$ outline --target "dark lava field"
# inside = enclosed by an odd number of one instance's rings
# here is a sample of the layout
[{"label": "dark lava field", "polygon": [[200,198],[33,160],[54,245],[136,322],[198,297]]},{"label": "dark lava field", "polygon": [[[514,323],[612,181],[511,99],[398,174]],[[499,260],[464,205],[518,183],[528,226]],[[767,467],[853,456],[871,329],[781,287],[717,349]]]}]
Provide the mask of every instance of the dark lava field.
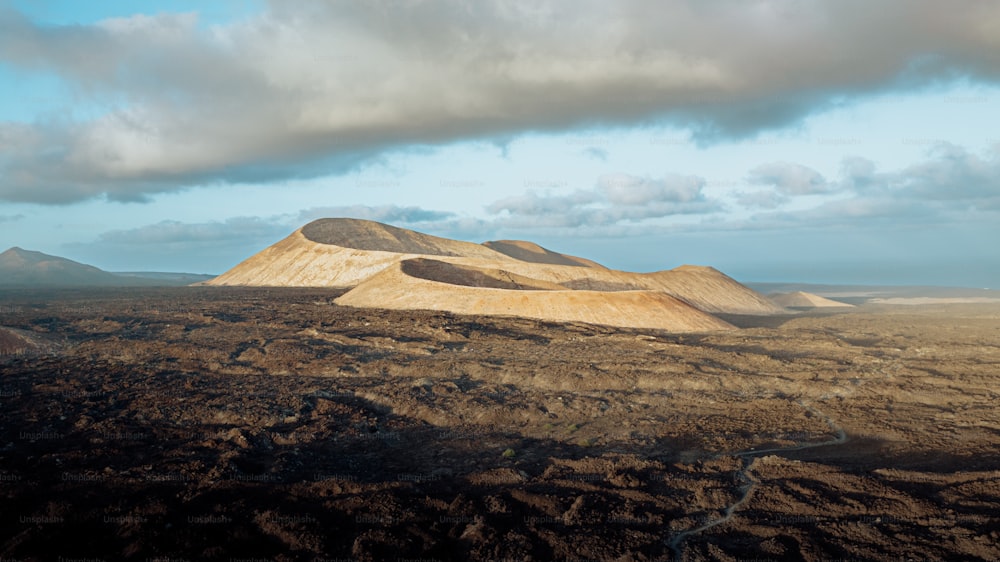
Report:
[{"label": "dark lava field", "polygon": [[1000,305],[862,306],[848,313],[726,318],[740,331],[682,334],[525,320],[339,307],[331,290],[192,287],[188,288],[9,291],[0,294],[0,559],[6,560],[608,560],[998,560],[1000,551]]}]

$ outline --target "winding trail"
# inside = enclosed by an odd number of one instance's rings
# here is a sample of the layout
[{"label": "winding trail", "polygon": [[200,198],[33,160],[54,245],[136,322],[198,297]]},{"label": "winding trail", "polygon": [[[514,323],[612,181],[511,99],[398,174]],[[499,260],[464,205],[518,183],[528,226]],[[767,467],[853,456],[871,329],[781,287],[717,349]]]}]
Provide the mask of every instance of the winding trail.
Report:
[{"label": "winding trail", "polygon": [[741,483],[738,489],[742,493],[738,499],[723,510],[723,516],[694,528],[683,531],[669,538],[666,543],[673,553],[673,560],[683,561],[683,542],[689,537],[700,533],[729,521],[737,510],[749,499],[751,494],[758,483],[750,474],[750,468],[755,458],[764,455],[797,451],[820,447],[844,444],[847,440],[847,434],[832,418],[803,401],[796,402],[808,411],[824,420],[834,433],[835,437],[826,441],[766,449],[752,449],[731,453],[719,454],[712,457],[733,456],[741,459],[742,465],[737,474],[737,478]]}]

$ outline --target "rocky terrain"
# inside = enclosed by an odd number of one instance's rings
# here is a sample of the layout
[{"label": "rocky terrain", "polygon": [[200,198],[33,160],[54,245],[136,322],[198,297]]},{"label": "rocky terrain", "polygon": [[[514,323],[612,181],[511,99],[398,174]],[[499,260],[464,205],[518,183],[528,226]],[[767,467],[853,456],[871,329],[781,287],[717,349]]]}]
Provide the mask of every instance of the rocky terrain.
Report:
[{"label": "rocky terrain", "polygon": [[895,307],[866,305],[845,312],[771,316],[724,315],[721,319],[740,329],[685,333],[440,312],[366,309],[336,305],[341,289],[199,287],[195,288],[7,291],[0,295],[0,559],[6,560],[407,560],[995,560],[1000,557],[1000,390],[1000,306],[988,304]]}]

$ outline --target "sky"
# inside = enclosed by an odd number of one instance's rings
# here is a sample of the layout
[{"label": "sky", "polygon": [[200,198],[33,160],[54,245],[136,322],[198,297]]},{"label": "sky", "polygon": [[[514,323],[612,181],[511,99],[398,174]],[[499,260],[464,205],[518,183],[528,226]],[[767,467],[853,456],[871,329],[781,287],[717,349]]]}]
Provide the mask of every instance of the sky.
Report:
[{"label": "sky", "polygon": [[603,1],[437,0],[433,1],[151,0],[144,1],[0,0],[0,249],[18,245],[113,270],[221,273],[317,217],[359,217],[462,240],[526,239],[620,269],[648,272],[688,264],[711,265],[742,281],[1000,287],[1000,3],[974,0],[639,0]]}]

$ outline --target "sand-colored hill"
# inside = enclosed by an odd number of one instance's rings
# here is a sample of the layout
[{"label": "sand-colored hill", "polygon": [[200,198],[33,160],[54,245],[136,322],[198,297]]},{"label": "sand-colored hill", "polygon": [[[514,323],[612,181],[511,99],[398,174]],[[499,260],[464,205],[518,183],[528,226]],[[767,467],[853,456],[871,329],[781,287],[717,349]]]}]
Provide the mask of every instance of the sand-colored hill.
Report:
[{"label": "sand-colored hill", "polygon": [[769,295],[770,299],[778,304],[787,308],[800,309],[825,308],[853,308],[854,306],[850,304],[837,301],[806,292],[800,291],[788,293],[778,293]]},{"label": "sand-colored hill", "polygon": [[304,226],[299,230],[307,240],[323,245],[344,247],[363,251],[386,252],[399,254],[496,258],[498,253],[479,244],[438,237],[367,220],[343,218],[314,220]]},{"label": "sand-colored hill", "polygon": [[335,301],[346,306],[412,310],[439,310],[462,314],[513,316],[563,322],[581,322],[621,327],[649,328],[676,331],[708,331],[733,329],[731,325],[671,296],[655,291],[626,291],[612,292],[569,290],[553,284],[545,284],[502,271],[462,266],[429,259],[416,259],[395,264],[362,283]]},{"label": "sand-colored hill", "polygon": [[766,297],[752,290],[714,268],[703,266],[684,265],[674,269],[647,274],[641,277],[650,280],[649,288],[661,290],[688,302],[701,310],[712,313],[755,314],[780,314],[786,312],[783,308]]},{"label": "sand-colored hill", "polygon": [[[304,226],[285,239],[255,255],[206,284],[213,285],[332,287],[352,289],[341,302],[359,306],[380,306],[379,301],[367,296],[386,295],[385,307],[464,311],[566,319],[597,318],[598,300],[605,299],[606,325],[640,325],[633,314],[639,301],[652,299],[650,292],[673,298],[664,300],[675,308],[678,300],[703,313],[774,314],[784,312],[783,308],[711,267],[683,266],[673,270],[644,274],[609,269],[589,260],[553,252],[530,242],[502,241],[477,244],[432,236],[368,221],[352,219],[323,219]],[[468,289],[519,290],[517,288],[561,293],[544,296],[517,295],[518,308],[495,297],[473,296]],[[616,307],[631,307],[628,313],[616,320],[612,319]],[[582,307],[580,313],[554,312],[571,305]],[[377,279],[377,286],[368,284],[376,275],[391,269],[386,278]],[[405,295],[406,291],[430,290],[427,295]],[[461,302],[469,297],[479,299],[477,307]],[[640,324],[666,326],[664,318]],[[552,315],[538,316],[546,306],[554,307]],[[693,325],[704,320],[700,318],[682,324]],[[391,282],[400,285],[395,289],[388,287]]]},{"label": "sand-colored hill", "polygon": [[352,287],[382,270],[405,259],[423,256],[450,257],[468,257],[505,261],[511,258],[478,244],[447,239],[410,231],[371,221],[352,219],[321,219],[312,222],[297,230],[286,238],[256,254],[225,273],[206,283],[210,285],[329,287]]},{"label": "sand-colored hill", "polygon": [[785,312],[783,308],[770,300],[711,267],[686,265],[674,269],[650,273],[636,273],[616,270],[531,264],[521,262],[507,267],[521,274],[535,278],[556,283],[570,289],[612,292],[619,291],[644,290],[660,291],[685,301],[704,311],[712,313],[752,314],[779,314]]}]

